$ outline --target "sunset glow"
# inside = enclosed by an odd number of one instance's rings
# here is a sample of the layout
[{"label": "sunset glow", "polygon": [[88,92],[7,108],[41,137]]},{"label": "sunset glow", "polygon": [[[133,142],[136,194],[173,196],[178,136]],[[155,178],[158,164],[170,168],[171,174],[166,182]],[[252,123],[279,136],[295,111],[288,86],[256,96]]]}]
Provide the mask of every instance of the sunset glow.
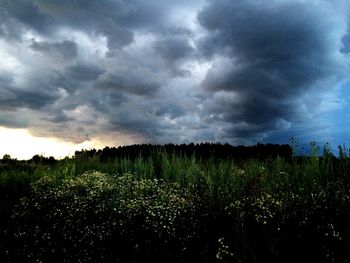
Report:
[{"label": "sunset glow", "polygon": [[88,149],[100,146],[92,142],[88,141],[78,144],[76,144],[69,142],[64,142],[54,138],[45,138],[35,137],[30,134],[27,130],[23,129],[12,129],[0,127],[0,158],[5,154],[9,154],[12,158],[23,159],[28,159],[32,158],[36,154],[42,155],[47,157],[52,156],[56,158],[61,158],[73,155],[76,150]]}]

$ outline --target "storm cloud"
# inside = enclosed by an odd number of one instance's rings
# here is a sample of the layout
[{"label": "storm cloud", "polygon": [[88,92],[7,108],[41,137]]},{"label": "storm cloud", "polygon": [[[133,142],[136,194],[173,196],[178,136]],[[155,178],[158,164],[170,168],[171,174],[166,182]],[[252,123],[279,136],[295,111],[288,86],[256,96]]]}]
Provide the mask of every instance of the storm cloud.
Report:
[{"label": "storm cloud", "polygon": [[318,129],[320,140],[329,135],[332,113],[346,111],[348,89],[350,48],[348,6],[347,1],[296,0],[278,1],[231,1],[227,0],[165,1],[117,0],[87,1],[1,0],[0,5],[0,112],[0,125],[12,128],[16,127],[27,128],[33,135],[54,137],[76,143],[96,139],[102,140],[108,138],[108,144],[120,144],[128,142],[186,142],[215,141],[235,143],[254,143],[260,141],[287,142],[288,138],[297,134],[306,134],[306,139],[315,139],[313,129]]},{"label": "storm cloud", "polygon": [[338,82],[348,76],[346,60],[339,56],[340,33],[337,44],[333,37],[342,25],[335,17],[338,10],[330,9],[330,3],[318,1],[275,1],[266,5],[250,1],[212,1],[198,14],[198,20],[210,33],[198,41],[203,57],[214,58],[214,62],[201,84],[203,88],[216,95],[205,108],[204,116],[226,123],[222,136],[227,137],[233,136],[238,138],[255,139],[257,135],[262,136],[277,130],[288,129],[304,115],[317,113],[322,100],[309,105],[302,98],[308,94],[319,94],[323,92],[330,92]]},{"label": "storm cloud", "polygon": [[76,58],[78,54],[77,46],[75,42],[66,40],[62,42],[56,43],[38,42],[34,41],[30,47],[34,50],[40,52],[41,52],[45,55],[51,57],[55,59],[61,59],[68,60]]}]

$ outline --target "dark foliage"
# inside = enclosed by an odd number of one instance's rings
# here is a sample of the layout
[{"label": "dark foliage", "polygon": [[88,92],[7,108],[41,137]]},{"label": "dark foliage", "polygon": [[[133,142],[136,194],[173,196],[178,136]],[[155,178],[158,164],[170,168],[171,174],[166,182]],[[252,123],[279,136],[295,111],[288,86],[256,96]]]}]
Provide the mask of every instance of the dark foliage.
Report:
[{"label": "dark foliage", "polygon": [[[350,215],[350,157],[344,148],[337,158],[326,147],[321,157],[315,150],[311,156],[292,156],[290,146],[260,145],[241,148],[217,144],[152,146],[142,145],[76,152],[75,157],[61,160],[36,156],[27,161],[19,161],[7,156],[0,161],[0,262],[187,262],[350,262],[350,229],[348,219]],[[237,150],[242,149],[242,154],[234,158]]]},{"label": "dark foliage", "polygon": [[77,151],[75,154],[76,157],[97,157],[102,161],[106,161],[115,158],[129,158],[132,160],[141,156],[145,158],[149,157],[155,152],[161,151],[170,154],[180,154],[189,157],[193,155],[197,158],[208,159],[212,158],[219,159],[227,159],[231,158],[237,160],[255,159],[264,160],[268,158],[275,158],[278,156],[282,158],[290,158],[292,155],[292,150],[289,145],[267,144],[260,144],[249,146],[233,146],[229,144],[211,143],[204,143],[196,144],[192,143],[190,144],[179,144],[181,145],[170,144],[160,145],[148,144],[114,147],[106,147],[101,150],[94,150],[96,149],[89,150]]}]

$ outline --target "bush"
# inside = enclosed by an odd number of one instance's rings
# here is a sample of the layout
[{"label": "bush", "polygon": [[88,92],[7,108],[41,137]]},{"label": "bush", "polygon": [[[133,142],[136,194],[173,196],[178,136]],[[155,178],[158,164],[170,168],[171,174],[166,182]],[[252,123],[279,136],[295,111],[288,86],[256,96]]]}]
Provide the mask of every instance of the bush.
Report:
[{"label": "bush", "polygon": [[193,225],[194,204],[193,198],[188,192],[184,191],[175,183],[166,183],[162,180],[152,179],[145,179],[137,180],[133,175],[129,174],[117,178],[94,171],[85,173],[74,178],[58,179],[51,176],[44,176],[32,185],[32,190],[29,196],[22,199],[12,219],[16,224],[12,230],[16,241],[10,254],[10,260],[35,261],[60,261],[75,262],[102,261],[116,259],[126,259],[135,258],[144,259],[157,255],[161,257],[165,253],[172,253],[176,258],[191,238],[190,229]]}]

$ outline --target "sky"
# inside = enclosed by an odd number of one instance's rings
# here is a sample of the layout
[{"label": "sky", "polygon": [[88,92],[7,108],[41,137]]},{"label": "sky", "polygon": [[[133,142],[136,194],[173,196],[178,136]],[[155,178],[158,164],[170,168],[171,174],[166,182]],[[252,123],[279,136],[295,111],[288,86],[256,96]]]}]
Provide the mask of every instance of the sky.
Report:
[{"label": "sky", "polygon": [[168,0],[0,0],[0,155],[7,153],[19,159],[31,158],[35,153],[59,158],[83,148],[126,145],[137,143],[165,143],[218,142],[234,144],[277,143],[288,143],[291,137],[304,144],[314,141],[322,143],[328,142],[335,147],[340,144],[349,144],[350,126],[350,4],[348,0],[180,0],[176,1]]}]

